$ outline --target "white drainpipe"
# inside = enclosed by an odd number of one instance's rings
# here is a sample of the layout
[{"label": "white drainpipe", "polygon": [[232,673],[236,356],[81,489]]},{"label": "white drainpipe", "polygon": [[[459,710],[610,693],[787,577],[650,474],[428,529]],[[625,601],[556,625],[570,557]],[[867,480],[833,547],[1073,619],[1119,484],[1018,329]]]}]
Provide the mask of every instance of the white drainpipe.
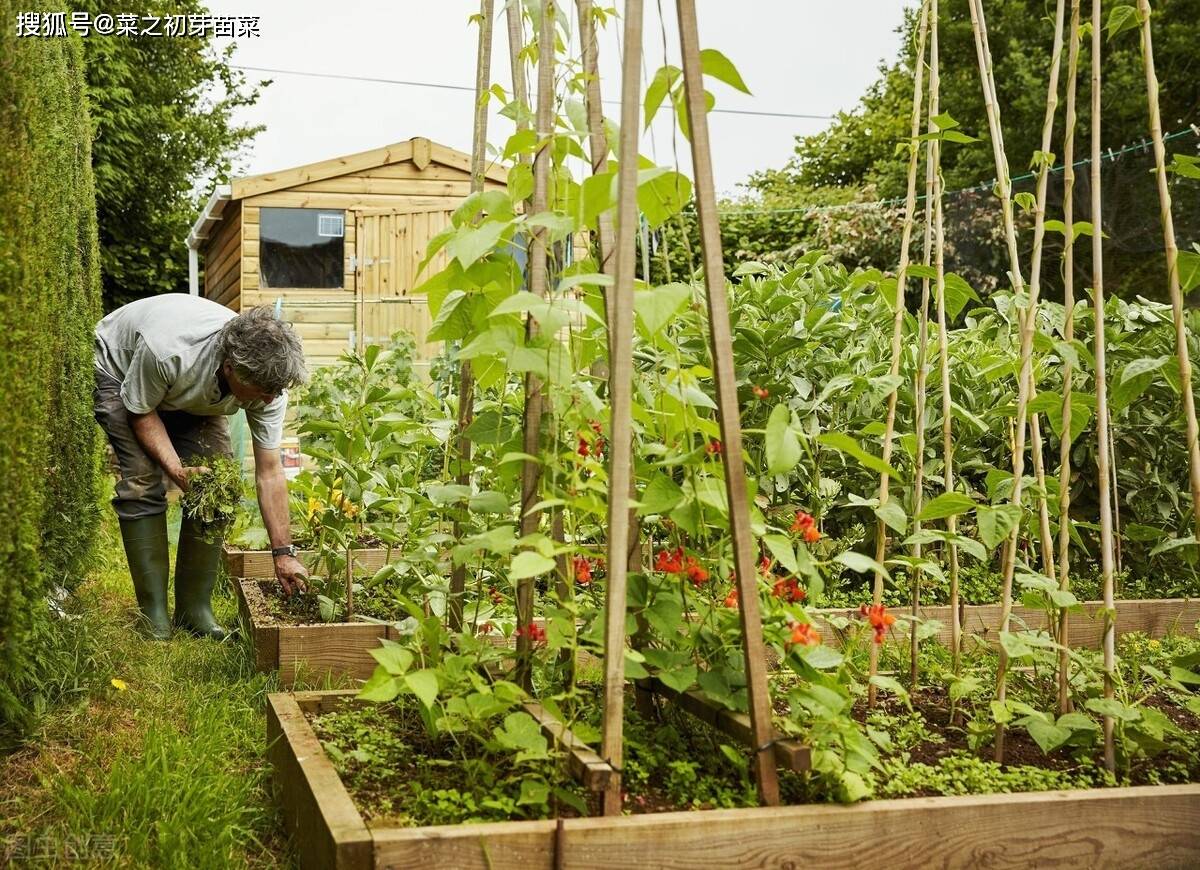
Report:
[{"label": "white drainpipe", "polygon": [[198,275],[198,251],[195,243],[189,236],[188,243],[189,294],[195,296],[199,296]]}]

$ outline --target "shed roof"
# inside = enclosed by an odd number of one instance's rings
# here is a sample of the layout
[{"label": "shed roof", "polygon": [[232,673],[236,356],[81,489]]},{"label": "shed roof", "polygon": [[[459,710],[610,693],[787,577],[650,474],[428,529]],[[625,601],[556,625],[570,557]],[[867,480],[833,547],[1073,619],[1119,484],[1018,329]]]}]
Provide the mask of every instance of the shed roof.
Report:
[{"label": "shed roof", "polygon": [[[278,191],[304,184],[393,164],[411,161],[421,170],[433,162],[470,173],[470,155],[421,137],[408,140],[365,151],[282,170],[234,179],[231,184],[217,187],[191,229],[187,241],[189,247],[195,247],[210,234],[214,225],[219,221],[226,202]],[[507,172],[502,166],[492,165],[485,170],[486,179],[503,183],[507,182]]]}]

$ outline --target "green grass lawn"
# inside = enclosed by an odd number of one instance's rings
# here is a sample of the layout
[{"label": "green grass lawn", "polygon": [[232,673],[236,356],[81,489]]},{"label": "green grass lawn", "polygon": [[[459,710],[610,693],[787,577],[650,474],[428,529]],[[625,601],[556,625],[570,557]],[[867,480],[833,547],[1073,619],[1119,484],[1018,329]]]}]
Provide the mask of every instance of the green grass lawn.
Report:
[{"label": "green grass lawn", "polygon": [[[42,690],[50,700],[40,718],[40,730],[27,745],[0,759],[0,866],[47,866],[216,868],[292,866],[293,859],[269,786],[269,767],[265,759],[265,695],[276,688],[276,676],[256,673],[245,645],[237,639],[220,644],[179,635],[167,644],[144,640],[131,629],[135,601],[114,517],[108,510],[95,570],[67,606],[71,614],[53,627],[55,647],[63,662],[54,668],[55,682]],[[226,628],[236,625],[236,604],[223,583],[214,607]]]}]

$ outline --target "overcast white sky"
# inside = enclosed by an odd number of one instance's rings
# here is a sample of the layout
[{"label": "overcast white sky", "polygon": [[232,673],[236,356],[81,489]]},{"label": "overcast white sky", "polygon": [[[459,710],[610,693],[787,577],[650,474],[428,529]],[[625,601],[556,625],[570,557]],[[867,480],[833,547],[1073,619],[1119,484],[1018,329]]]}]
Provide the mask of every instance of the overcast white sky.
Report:
[{"label": "overcast white sky", "polygon": [[[824,115],[852,107],[876,74],[879,63],[897,56],[899,44],[895,31],[910,0],[739,0],[698,0],[701,48],[718,48],[735,63],[754,96],[747,96],[719,83],[712,85],[718,108]],[[467,0],[337,0],[210,0],[213,15],[260,15],[262,37],[240,40],[233,62],[238,65],[472,86],[475,74],[477,29],[466,22],[478,4]],[[266,125],[237,174],[255,174],[329,158],[419,136],[468,152],[471,144],[471,93],[458,91],[281,74],[249,73],[250,77],[274,79],[257,104],[237,120]],[[795,135],[821,131],[826,120],[713,114],[710,119],[717,189],[729,193],[754,170],[781,166],[791,154]],[[619,90],[618,22],[601,35],[600,66],[604,99],[615,99]],[[647,2],[645,17],[646,77],[663,64],[663,26],[656,3]],[[662,111],[641,149],[664,163],[672,162],[670,114]],[[492,80],[509,88],[508,49],[503,16],[504,0],[496,0],[497,21]],[[679,64],[673,0],[662,0],[670,62]],[[489,125],[489,141],[501,145],[511,130],[511,122],[494,115]],[[679,139],[680,163],[688,168],[687,142]],[[574,31],[574,2],[559,0],[571,16]],[[620,107],[609,104],[605,113],[616,118]]]}]

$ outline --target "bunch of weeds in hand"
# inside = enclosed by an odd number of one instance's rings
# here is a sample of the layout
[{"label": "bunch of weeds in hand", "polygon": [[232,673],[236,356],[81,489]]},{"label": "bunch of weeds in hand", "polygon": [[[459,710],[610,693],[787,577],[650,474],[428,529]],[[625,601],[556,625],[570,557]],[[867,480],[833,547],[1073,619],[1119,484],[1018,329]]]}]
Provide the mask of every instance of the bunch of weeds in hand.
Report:
[{"label": "bunch of weeds in hand", "polygon": [[240,465],[236,460],[225,457],[209,457],[197,461],[207,467],[208,471],[192,477],[182,499],[182,508],[200,523],[203,533],[210,539],[218,537],[231,525],[238,512],[242,496],[242,474]]}]

